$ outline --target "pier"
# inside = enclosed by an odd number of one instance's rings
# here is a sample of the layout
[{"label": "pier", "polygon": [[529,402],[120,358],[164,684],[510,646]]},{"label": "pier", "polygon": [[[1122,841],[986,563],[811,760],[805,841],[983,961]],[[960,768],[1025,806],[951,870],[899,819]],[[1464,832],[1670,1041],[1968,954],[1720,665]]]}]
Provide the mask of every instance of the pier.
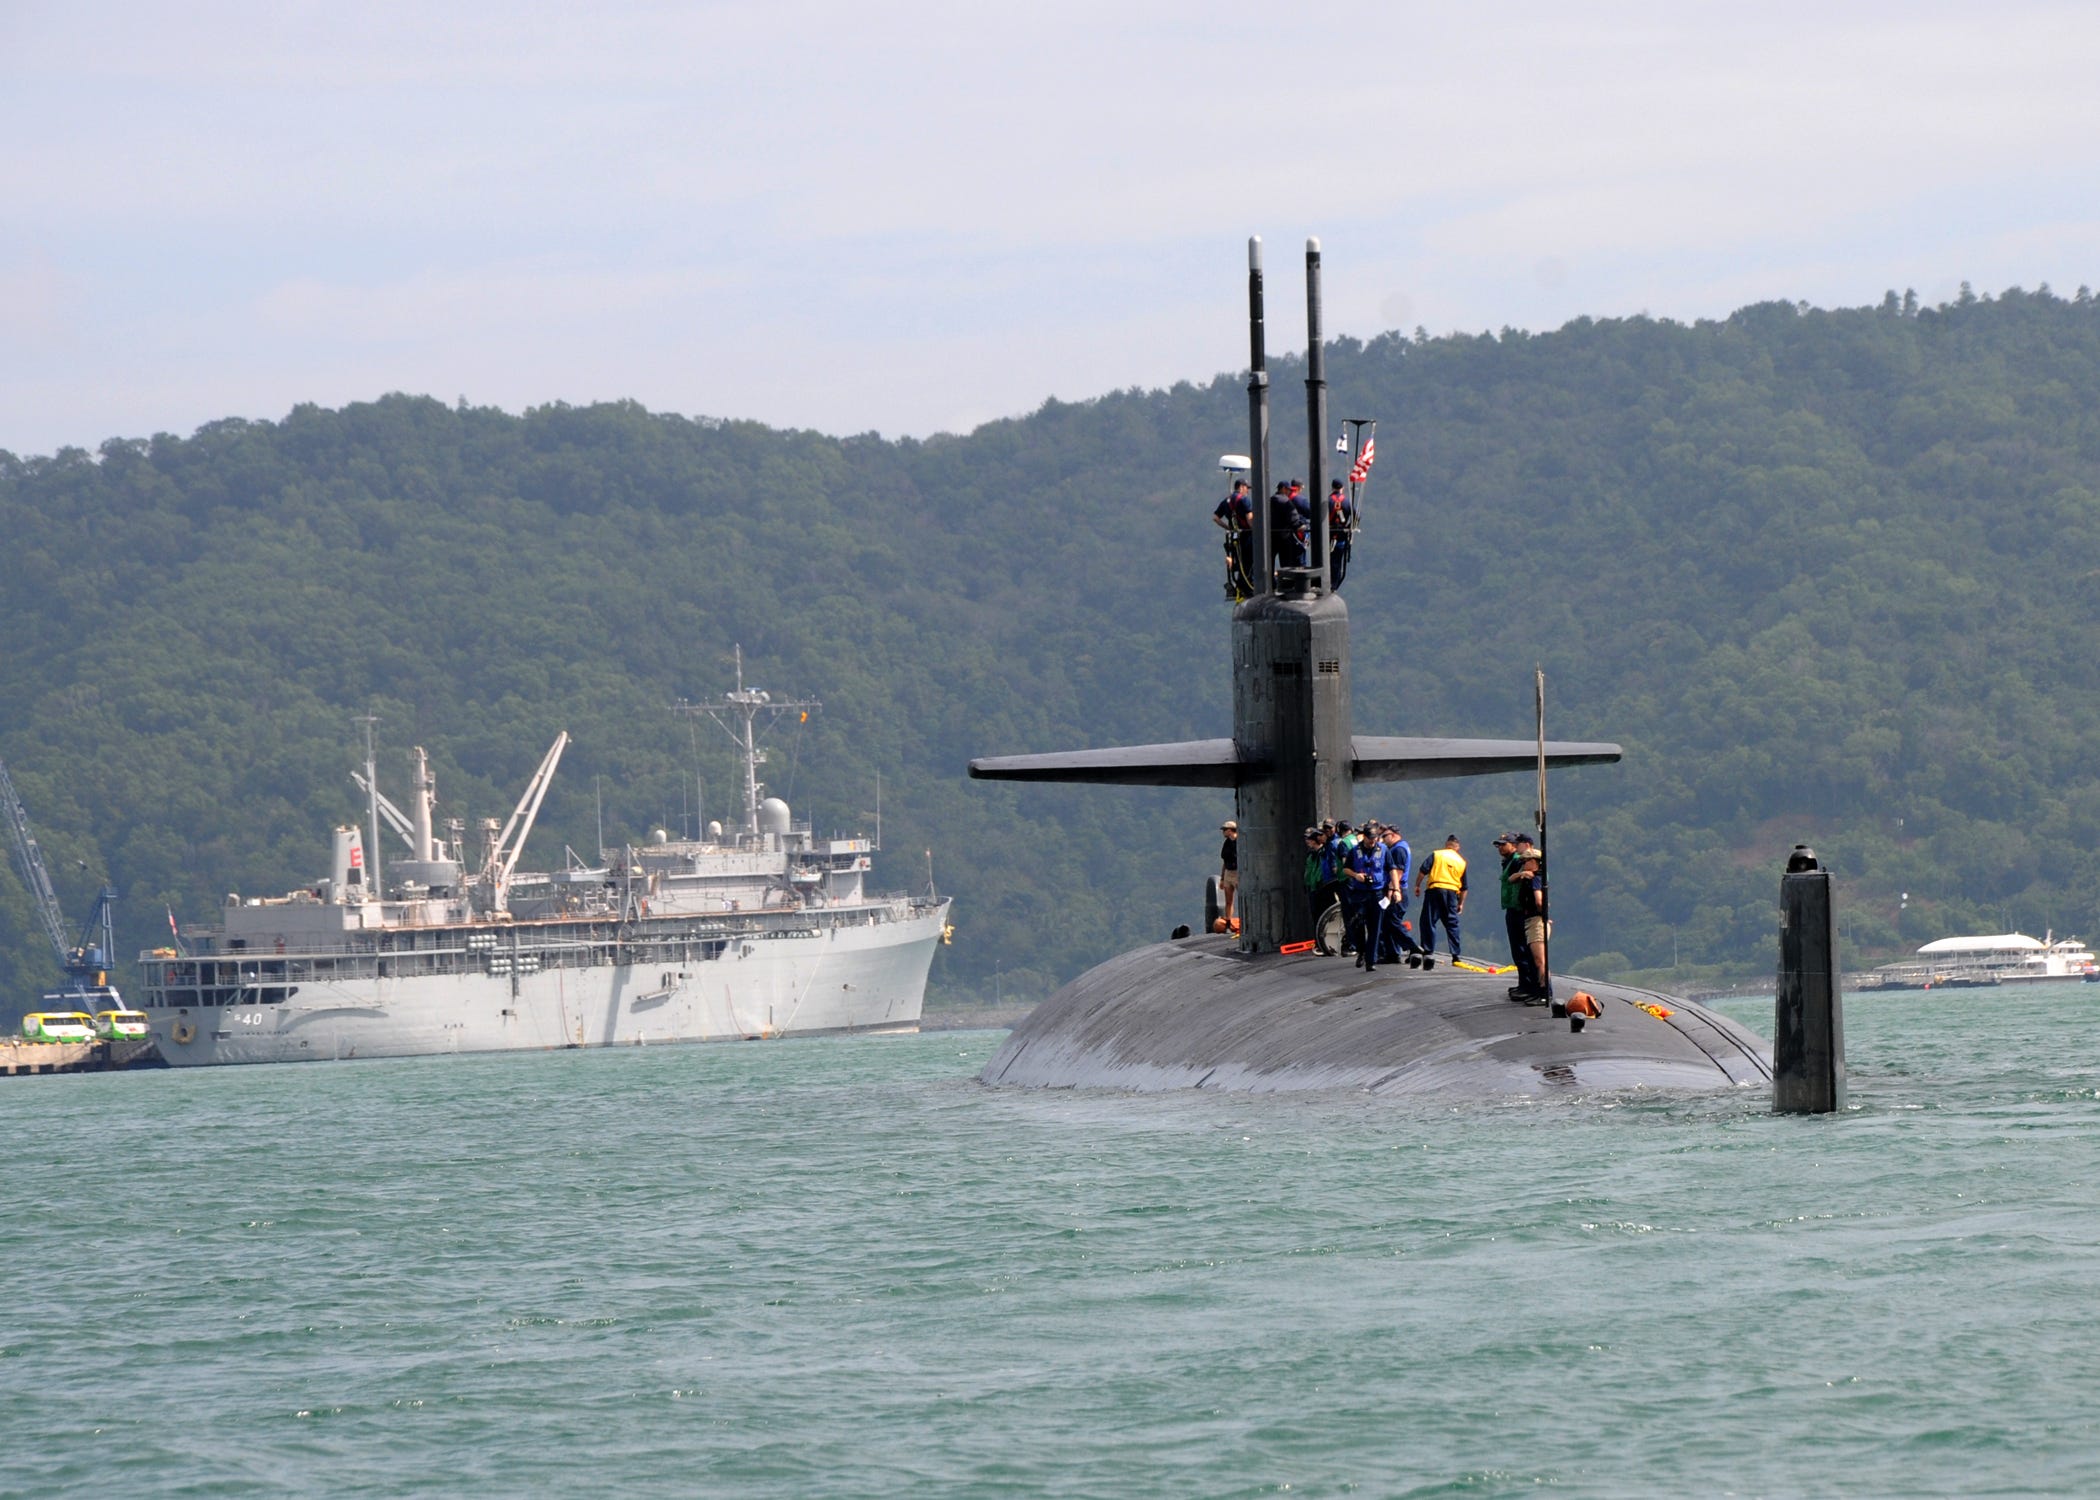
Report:
[{"label": "pier", "polygon": [[16,1038],[0,1038],[0,1075],[12,1077],[31,1075],[115,1071],[169,1066],[151,1037],[137,1040],[102,1040],[73,1043],[28,1041]]}]

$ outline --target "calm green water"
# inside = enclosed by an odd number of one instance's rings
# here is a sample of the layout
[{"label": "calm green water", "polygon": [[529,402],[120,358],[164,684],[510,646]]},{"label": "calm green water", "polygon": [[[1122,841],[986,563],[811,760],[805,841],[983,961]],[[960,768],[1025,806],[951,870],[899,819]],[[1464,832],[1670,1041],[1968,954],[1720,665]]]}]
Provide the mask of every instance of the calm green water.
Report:
[{"label": "calm green water", "polygon": [[[0,1081],[0,1117],[12,1162],[0,1235],[0,1492],[45,1495],[1335,1494],[2100,1494],[2100,1078],[2092,1061],[2100,985],[1850,1000],[1853,1110],[1843,1119],[1773,1119],[1762,1096],[1467,1104],[994,1092],[972,1083],[996,1033]],[[1768,1031],[1769,1001],[1732,1011]]]}]

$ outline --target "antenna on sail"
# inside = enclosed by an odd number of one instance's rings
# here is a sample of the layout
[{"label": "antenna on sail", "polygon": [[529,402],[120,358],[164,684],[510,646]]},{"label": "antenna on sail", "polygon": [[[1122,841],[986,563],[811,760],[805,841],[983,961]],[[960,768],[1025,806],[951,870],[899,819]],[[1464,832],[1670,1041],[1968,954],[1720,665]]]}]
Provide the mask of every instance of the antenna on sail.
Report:
[{"label": "antenna on sail", "polygon": [[1305,581],[1324,595],[1332,592],[1330,573],[1331,546],[1330,509],[1327,503],[1326,468],[1328,410],[1322,319],[1321,249],[1318,238],[1308,238],[1305,251],[1308,341],[1306,389],[1307,395],[1308,465],[1306,479],[1312,514],[1310,537],[1315,553],[1309,561]]},{"label": "antenna on sail", "polygon": [[[1540,867],[1543,872],[1550,872],[1550,850],[1547,846],[1547,777],[1549,760],[1545,735],[1545,677],[1541,664],[1535,664],[1535,704],[1537,759],[1537,820],[1540,852],[1547,860]],[[1541,950],[1549,962],[1540,966],[1539,980],[1543,993],[1550,994],[1550,873],[1545,873],[1541,893],[1547,904],[1540,914],[1548,918],[1542,925]]]},{"label": "antenna on sail", "polygon": [[1269,592],[1272,587],[1273,554],[1270,506],[1269,390],[1265,350],[1264,286],[1261,237],[1253,236],[1248,241],[1248,272],[1250,371],[1248,386],[1250,443],[1255,513],[1253,527],[1254,588],[1257,594]]}]

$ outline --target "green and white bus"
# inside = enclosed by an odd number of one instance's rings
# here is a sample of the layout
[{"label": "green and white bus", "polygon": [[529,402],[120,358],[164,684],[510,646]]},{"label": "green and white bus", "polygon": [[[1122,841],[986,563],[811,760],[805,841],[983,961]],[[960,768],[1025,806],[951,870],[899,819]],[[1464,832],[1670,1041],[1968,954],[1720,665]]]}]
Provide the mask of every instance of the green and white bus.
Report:
[{"label": "green and white bus", "polygon": [[30,1041],[56,1043],[84,1043],[96,1040],[95,1018],[84,1012],[69,1011],[65,1012],[32,1012],[24,1015],[21,1026],[23,1038]]}]

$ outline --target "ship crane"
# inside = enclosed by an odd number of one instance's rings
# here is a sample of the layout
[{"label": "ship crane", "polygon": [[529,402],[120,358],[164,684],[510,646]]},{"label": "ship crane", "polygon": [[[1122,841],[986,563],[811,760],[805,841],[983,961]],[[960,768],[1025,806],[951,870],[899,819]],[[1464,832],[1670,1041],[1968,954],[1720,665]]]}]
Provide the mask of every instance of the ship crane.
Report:
[{"label": "ship crane", "polygon": [[108,974],[114,949],[113,905],[118,893],[107,884],[101,888],[75,943],[67,943],[63,914],[25,810],[3,762],[0,762],[0,801],[4,801],[17,850],[29,884],[31,895],[55,957],[66,977],[68,992],[83,994],[108,988]]},{"label": "ship crane", "polygon": [[379,814],[383,821],[396,832],[412,857],[419,859],[429,857],[420,849],[415,837],[413,821],[391,799],[373,789],[362,772],[353,769],[349,776],[360,791],[365,792],[375,800]]},{"label": "ship crane", "polygon": [[482,877],[486,883],[492,911],[507,911],[510,885],[518,860],[570,737],[564,731],[559,733],[537,769],[513,813],[491,844]]},{"label": "ship crane", "polygon": [[460,858],[460,841],[456,834],[465,826],[455,818],[446,825],[455,835],[449,842],[435,837],[435,785],[425,748],[418,746],[413,749],[413,816],[378,790],[370,761],[366,771],[351,770],[351,781],[370,798],[373,815],[395,831],[409,853],[410,866],[427,872],[430,865]]}]

